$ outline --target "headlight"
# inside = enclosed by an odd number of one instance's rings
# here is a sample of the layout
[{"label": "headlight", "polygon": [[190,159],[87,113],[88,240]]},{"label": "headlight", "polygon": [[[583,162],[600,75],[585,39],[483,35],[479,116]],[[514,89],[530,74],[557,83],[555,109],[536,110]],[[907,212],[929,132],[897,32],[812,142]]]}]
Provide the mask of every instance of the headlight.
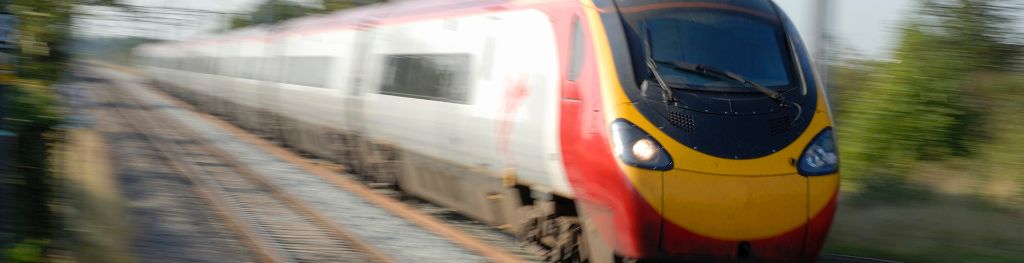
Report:
[{"label": "headlight", "polygon": [[797,166],[799,174],[807,176],[824,175],[834,173],[838,171],[839,161],[837,150],[832,129],[829,127],[819,133],[804,150]]},{"label": "headlight", "polygon": [[620,160],[629,165],[641,168],[655,170],[668,170],[672,169],[673,165],[672,159],[664,149],[655,139],[635,125],[623,119],[617,119],[611,125],[611,133],[615,153]]}]

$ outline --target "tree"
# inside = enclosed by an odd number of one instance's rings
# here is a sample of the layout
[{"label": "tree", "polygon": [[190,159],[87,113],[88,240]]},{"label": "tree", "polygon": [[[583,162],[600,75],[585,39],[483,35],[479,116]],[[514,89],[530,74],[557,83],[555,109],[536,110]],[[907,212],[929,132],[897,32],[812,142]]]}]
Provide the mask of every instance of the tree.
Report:
[{"label": "tree", "polygon": [[968,156],[984,134],[979,128],[985,112],[971,104],[970,76],[984,72],[996,72],[1011,69],[1022,52],[1021,46],[1012,44],[1011,16],[1003,0],[955,0],[945,1],[927,0],[922,2],[914,20],[900,29],[903,34],[894,56],[895,61],[877,67],[877,76],[869,81],[864,89],[856,92],[848,101],[839,131],[845,166],[845,175],[855,178],[897,176],[909,172],[917,161],[942,159],[951,156]]},{"label": "tree", "polygon": [[[61,119],[51,87],[63,74],[70,56],[68,50],[70,46],[71,18],[79,1],[53,0],[0,0],[0,8],[17,18],[17,49],[7,51],[17,58],[14,79],[0,87],[0,107],[7,107],[3,112],[0,130],[11,131],[19,136],[13,147],[14,156],[8,167],[14,167],[0,176],[0,185],[4,206],[15,208],[1,216],[13,218],[0,228],[0,235],[5,237],[0,243],[0,253],[7,253],[6,237],[12,236],[16,239],[31,238],[48,239],[53,233],[53,223],[50,209],[51,189],[48,162],[50,147],[57,139],[51,134]],[[112,5],[114,0],[97,0],[87,2],[95,5]],[[13,258],[0,254],[0,259],[9,260]],[[45,246],[40,242],[29,247]],[[30,258],[34,255],[20,255]],[[12,194],[7,196],[10,187]],[[27,254],[41,253],[36,251]]]},{"label": "tree", "polygon": [[373,4],[387,2],[384,0],[322,0],[323,12],[327,13],[339,10]]},{"label": "tree", "polygon": [[265,24],[273,24],[290,19],[311,14],[328,13],[344,9],[357,7],[370,4],[385,2],[384,0],[322,0],[321,4],[322,8],[307,7],[288,0],[268,0],[258,6],[252,13],[233,17],[228,28],[233,29],[254,25]]},{"label": "tree", "polygon": [[235,29],[245,27],[252,25],[252,22],[248,15],[236,15],[231,18],[229,26],[229,29]]},{"label": "tree", "polygon": [[255,11],[249,16],[253,25],[266,24],[273,24],[293,18],[304,16],[314,11],[315,9],[303,6],[294,2],[286,0],[268,0],[257,7]]}]

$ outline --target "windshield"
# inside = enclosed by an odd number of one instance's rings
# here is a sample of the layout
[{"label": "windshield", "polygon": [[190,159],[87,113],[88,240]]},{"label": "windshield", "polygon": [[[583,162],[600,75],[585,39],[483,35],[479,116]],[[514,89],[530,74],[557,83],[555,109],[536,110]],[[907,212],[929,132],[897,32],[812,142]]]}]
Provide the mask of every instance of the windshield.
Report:
[{"label": "windshield", "polygon": [[[632,15],[633,27],[639,38],[648,37],[651,55],[655,61],[673,61],[704,65],[738,74],[752,81],[770,88],[779,89],[789,86],[792,82],[791,65],[787,42],[781,26],[774,20],[737,12],[703,9],[672,9],[646,12],[646,14]],[[658,69],[668,83],[682,83],[690,87],[714,88],[719,87],[735,87],[743,84],[730,80],[705,76],[669,67],[662,67]]]}]

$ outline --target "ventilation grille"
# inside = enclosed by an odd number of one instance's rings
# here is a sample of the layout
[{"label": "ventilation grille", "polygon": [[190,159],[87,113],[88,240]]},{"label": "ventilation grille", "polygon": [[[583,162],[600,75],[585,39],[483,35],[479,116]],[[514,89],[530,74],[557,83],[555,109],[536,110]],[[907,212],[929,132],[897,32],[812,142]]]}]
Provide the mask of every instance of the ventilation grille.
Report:
[{"label": "ventilation grille", "polygon": [[684,131],[688,133],[694,133],[694,121],[691,115],[673,112],[670,112],[669,120],[671,124]]},{"label": "ventilation grille", "polygon": [[791,129],[791,120],[789,116],[786,116],[773,118],[769,119],[768,128],[769,128],[769,132],[771,136],[776,136],[781,135],[787,132]]}]

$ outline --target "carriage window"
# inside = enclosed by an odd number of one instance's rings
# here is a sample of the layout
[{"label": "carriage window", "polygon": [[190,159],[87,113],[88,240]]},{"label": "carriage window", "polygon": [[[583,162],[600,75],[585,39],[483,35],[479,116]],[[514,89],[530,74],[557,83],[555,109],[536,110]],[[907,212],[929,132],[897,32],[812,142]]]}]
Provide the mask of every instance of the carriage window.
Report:
[{"label": "carriage window", "polygon": [[214,74],[215,60],[211,57],[202,57],[198,59],[198,60],[200,64],[199,67],[199,72],[201,73],[210,74]]},{"label": "carriage window", "polygon": [[575,81],[578,77],[581,70],[584,53],[583,36],[583,32],[581,28],[581,24],[578,18],[574,16],[573,23],[573,33],[571,41],[571,54],[568,75],[567,77],[569,81]]},{"label": "carriage window", "polygon": [[413,55],[387,55],[383,82],[380,93],[390,95],[466,104],[468,95],[468,82],[470,58],[469,54],[417,54]]},{"label": "carriage window", "polygon": [[252,57],[243,58],[241,75],[240,77],[257,80],[263,80],[259,78],[262,74],[259,73],[260,58]]},{"label": "carriage window", "polygon": [[280,78],[281,82],[298,85],[314,87],[326,87],[327,77],[327,73],[330,66],[330,61],[329,57],[290,57],[285,59],[286,63],[285,67]]},{"label": "carriage window", "polygon": [[223,59],[223,63],[221,65],[221,69],[220,74],[225,76],[234,77],[236,73],[237,61],[237,57],[228,57]]}]

